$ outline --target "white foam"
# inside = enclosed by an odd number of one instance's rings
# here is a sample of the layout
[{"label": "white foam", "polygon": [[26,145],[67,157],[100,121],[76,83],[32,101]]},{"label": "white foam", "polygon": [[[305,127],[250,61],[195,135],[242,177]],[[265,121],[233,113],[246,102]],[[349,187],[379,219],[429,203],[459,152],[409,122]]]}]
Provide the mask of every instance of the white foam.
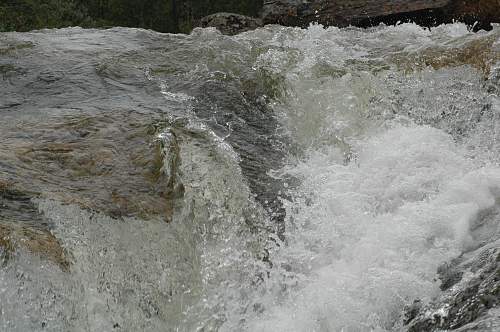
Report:
[{"label": "white foam", "polygon": [[296,203],[290,203],[289,214],[290,221],[289,246],[276,255],[279,260],[294,267],[295,273],[302,275],[295,290],[289,292],[283,301],[271,300],[263,305],[270,307],[263,315],[249,325],[249,331],[366,331],[392,328],[405,303],[415,298],[428,298],[436,292],[435,272],[439,264],[458,255],[467,244],[470,224],[479,212],[494,206],[500,187],[500,169],[475,169],[449,136],[434,128],[398,126],[360,143],[358,161],[344,166],[326,153],[317,153],[290,171],[304,178],[299,192],[308,200],[298,198]]},{"label": "white foam", "polygon": [[[284,202],[287,207],[287,245],[272,254],[274,266],[259,304],[264,310],[258,314],[249,314],[244,325],[248,331],[385,331],[400,327],[403,307],[417,298],[428,300],[438,292],[436,270],[440,264],[458,255],[472,244],[470,227],[482,212],[494,207],[499,197],[500,168],[485,156],[496,153],[489,141],[496,136],[495,126],[483,117],[477,126],[469,119],[486,103],[493,101],[481,89],[479,72],[469,67],[434,69],[422,68],[409,75],[402,75],[385,59],[393,52],[414,52],[452,40],[457,43],[470,33],[463,24],[446,25],[430,31],[411,24],[402,24],[395,27],[378,27],[366,32],[355,29],[323,29],[315,25],[305,31],[283,34],[281,44],[301,50],[293,67],[288,62],[281,73],[286,77],[289,93],[273,106],[280,115],[285,128],[303,151],[290,157],[289,164],[282,172],[301,180],[301,185],[291,190],[292,200]],[[284,52],[269,51],[261,64],[277,72]],[[319,62],[340,69],[340,77],[313,72]],[[378,61],[392,68],[389,72],[371,71]]]}]

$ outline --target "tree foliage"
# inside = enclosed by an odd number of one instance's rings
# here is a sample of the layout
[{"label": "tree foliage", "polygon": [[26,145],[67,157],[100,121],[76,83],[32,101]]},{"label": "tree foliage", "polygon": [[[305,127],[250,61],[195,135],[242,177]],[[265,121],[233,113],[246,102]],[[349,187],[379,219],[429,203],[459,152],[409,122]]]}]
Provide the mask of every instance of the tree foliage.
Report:
[{"label": "tree foliage", "polygon": [[201,17],[217,12],[232,12],[256,17],[262,5],[262,0],[0,0],[0,31],[26,31],[43,28],[56,28],[68,26],[98,27],[115,26],[138,27],[165,32],[189,32]]},{"label": "tree foliage", "polygon": [[55,28],[72,25],[75,22],[82,24],[89,20],[84,7],[81,7],[77,1],[73,0],[48,0],[44,1],[36,0],[4,0],[0,2],[0,30],[5,31],[14,30],[19,31],[23,31],[42,28]]}]

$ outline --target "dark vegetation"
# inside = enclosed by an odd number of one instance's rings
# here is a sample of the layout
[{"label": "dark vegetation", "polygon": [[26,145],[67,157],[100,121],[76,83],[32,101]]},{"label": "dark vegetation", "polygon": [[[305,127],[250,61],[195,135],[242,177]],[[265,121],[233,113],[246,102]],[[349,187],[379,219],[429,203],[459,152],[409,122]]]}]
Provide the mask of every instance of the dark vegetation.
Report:
[{"label": "dark vegetation", "polygon": [[57,28],[71,26],[94,27],[122,26],[129,27],[139,27],[164,32],[189,32],[197,23],[201,17],[217,12],[232,12],[256,17],[262,6],[262,0],[0,0],[0,31],[27,31],[44,28]]}]

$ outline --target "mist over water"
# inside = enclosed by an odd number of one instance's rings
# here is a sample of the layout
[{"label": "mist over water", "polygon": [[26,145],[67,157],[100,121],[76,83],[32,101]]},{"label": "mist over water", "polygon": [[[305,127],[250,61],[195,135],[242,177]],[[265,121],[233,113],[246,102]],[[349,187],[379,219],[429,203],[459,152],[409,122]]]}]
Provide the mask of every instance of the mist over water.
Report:
[{"label": "mist over water", "polygon": [[65,250],[70,264],[67,271],[31,247],[18,249],[0,269],[0,331],[112,331],[403,331],[403,307],[418,299],[427,302],[439,293],[438,266],[499,237],[500,189],[500,27],[474,34],[461,24],[444,25],[430,30],[409,23],[391,27],[328,29],[315,25],[305,29],[270,26],[229,38],[212,29],[195,29],[191,35],[169,35],[135,29],[85,30],[77,28],[0,35],[0,65],[2,96],[0,103],[0,157],[0,179],[39,193],[31,199],[45,227]]}]

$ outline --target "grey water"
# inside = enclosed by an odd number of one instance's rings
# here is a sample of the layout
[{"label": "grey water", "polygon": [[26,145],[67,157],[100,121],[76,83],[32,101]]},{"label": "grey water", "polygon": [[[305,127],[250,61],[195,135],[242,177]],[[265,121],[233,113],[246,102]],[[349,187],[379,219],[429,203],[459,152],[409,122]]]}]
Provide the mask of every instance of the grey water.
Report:
[{"label": "grey water", "polygon": [[341,29],[312,25],[306,29],[269,26],[230,37],[211,29],[196,29],[189,35],[172,35],[137,29],[90,30],[78,28],[0,34],[0,330],[8,331],[403,331],[403,307],[417,299],[427,302],[440,293],[436,270],[442,263],[500,238],[500,27],[472,34],[464,24],[457,23],[426,29],[413,24]]}]

